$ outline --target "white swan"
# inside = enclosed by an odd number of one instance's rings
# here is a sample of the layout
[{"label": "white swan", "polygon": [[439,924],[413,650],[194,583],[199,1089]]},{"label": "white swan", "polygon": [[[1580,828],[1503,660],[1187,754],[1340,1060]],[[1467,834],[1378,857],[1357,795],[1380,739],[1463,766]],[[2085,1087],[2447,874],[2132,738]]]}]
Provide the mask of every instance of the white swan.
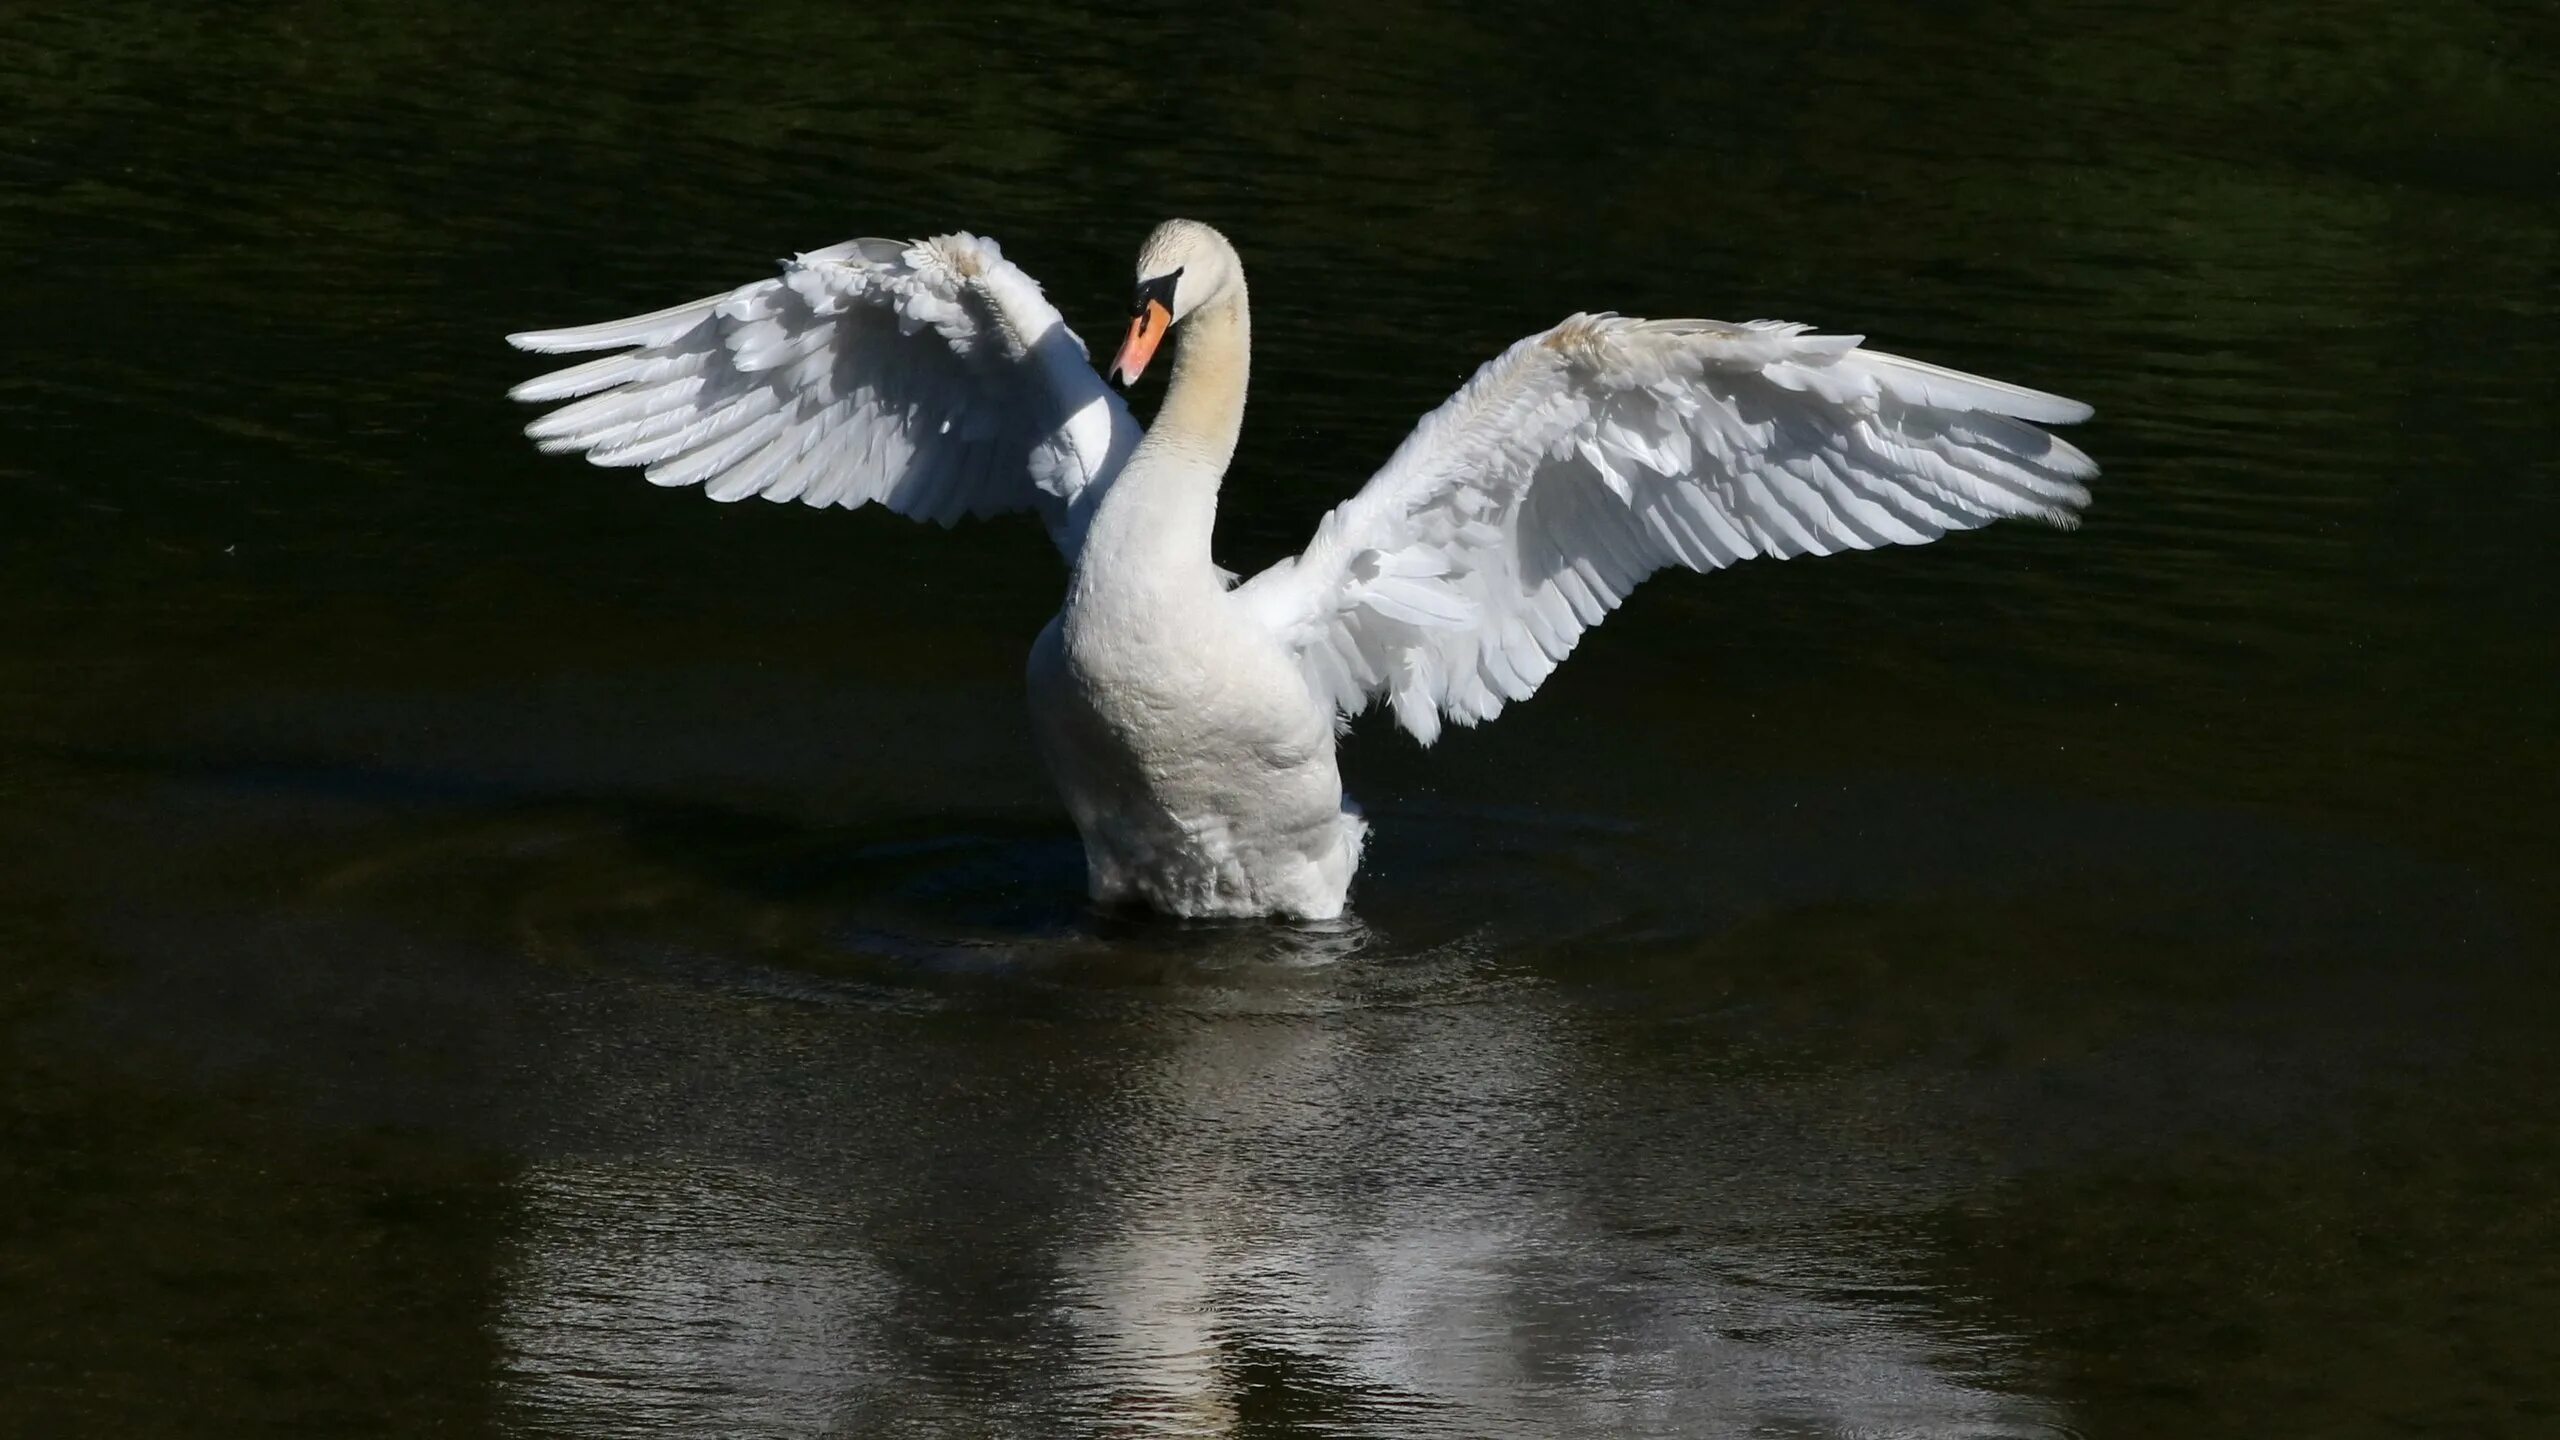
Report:
[{"label": "white swan", "polygon": [[1341,792],[1334,743],[1346,721],[1380,699],[1421,743],[1530,695],[1579,640],[1652,571],[1918,542],[2008,516],[2072,525],[2095,467],[2083,453],[2025,422],[2074,423],[2092,412],[2078,402],[1859,348],[1859,339],[1773,322],[1649,321],[1582,313],[1508,348],[1426,418],[1363,489],[1324,518],[1307,550],[1232,588],[1210,558],[1217,493],[1241,431],[1249,357],[1248,295],[1236,251],[1208,225],[1174,219],[1141,249],[1135,312],[1112,372],[1133,383],[1170,329],[1183,328],[1162,407],[1143,433],[1039,287],[990,241],[962,233],[912,243],[862,239],[788,260],[778,278],[631,320],[509,337],[529,351],[621,351],[517,386],[517,400],[568,403],[527,427],[540,446],[736,498],[887,508],[939,522],[1026,508],[1039,514],[1071,570],[1064,604],[1035,642],[1027,676],[1039,745],[1085,842],[1092,895],[1186,915],[1333,918],[1343,909],[1366,827]]}]

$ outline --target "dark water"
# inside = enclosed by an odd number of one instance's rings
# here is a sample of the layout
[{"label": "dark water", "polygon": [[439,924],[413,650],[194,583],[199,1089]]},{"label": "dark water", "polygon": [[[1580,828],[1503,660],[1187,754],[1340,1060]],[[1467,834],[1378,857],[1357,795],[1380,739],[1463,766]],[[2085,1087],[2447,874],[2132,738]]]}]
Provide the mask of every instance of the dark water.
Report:
[{"label": "dark water", "polygon": [[[2560,1061],[2554,1058],[2560,600],[2560,27],[2548,5],[1378,6],[1126,11],[654,4],[97,4],[0,10],[0,485],[0,1429],[27,1435],[469,1433],[623,1435],[2540,1435],[2560,1432]],[[1378,832],[1347,928],[1186,927],[1094,915],[1022,720],[1018,665],[1060,579],[1037,530],[709,503],[531,453],[501,390],[533,369],[497,337],[687,299],[844,236],[966,226],[1000,237],[1091,336],[1119,315],[1135,241],[1167,213],[1215,220],[1243,246],[1257,300],[1256,401],[1224,514],[1230,565],[1277,557],[1483,356],[1574,308],[1802,318],[2096,403],[2102,499],[2077,535],[2015,527],[1922,549],[1655,581],[1526,707],[1424,754],[1373,719],[1346,757]]]}]

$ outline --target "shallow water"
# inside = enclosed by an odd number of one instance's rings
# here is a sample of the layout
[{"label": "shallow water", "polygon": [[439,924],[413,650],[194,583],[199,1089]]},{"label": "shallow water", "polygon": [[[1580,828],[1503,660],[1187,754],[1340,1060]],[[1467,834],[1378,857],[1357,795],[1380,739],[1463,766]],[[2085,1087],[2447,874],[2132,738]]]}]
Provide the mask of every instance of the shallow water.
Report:
[{"label": "shallow water", "polygon": [[[2560,1425],[2554,913],[2542,885],[2560,858],[2555,267],[2560,261],[2560,31],[2532,6],[1624,8],[1424,7],[839,13],[835,7],[300,5],[201,13],[115,1],[0,14],[0,243],[23,261],[3,288],[0,701],[0,1417],[30,1434],[1133,1435],[2535,1435]],[[667,304],[844,236],[964,226],[1000,237],[1091,337],[1119,316],[1135,240],[1177,211],[1236,236],[1256,287],[1256,400],[1221,522],[1230,566],[1278,557],[1483,356],[1575,308],[1800,318],[2093,402],[2101,500],[2077,534],[2013,526],[1920,549],[1653,581],[1527,705],[1423,753],[1372,717],[1345,755],[1376,832],[1350,920],[1332,928],[1176,924],[1094,913],[1020,714],[1019,663],[1059,584],[1037,530],[709,503],[531,453],[502,390],[532,370],[499,335]]]}]

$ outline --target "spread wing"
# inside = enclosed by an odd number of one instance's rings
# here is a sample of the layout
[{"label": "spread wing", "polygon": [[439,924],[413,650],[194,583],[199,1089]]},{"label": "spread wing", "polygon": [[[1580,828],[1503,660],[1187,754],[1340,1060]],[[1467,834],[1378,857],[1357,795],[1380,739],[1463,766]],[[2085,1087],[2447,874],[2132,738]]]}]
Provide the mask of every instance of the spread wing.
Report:
[{"label": "spread wing", "polygon": [[1296,650],[1311,690],[1348,717],[1385,698],[1403,727],[1428,745],[1446,719],[1473,725],[1528,695],[1644,577],[1673,564],[1705,572],[1754,556],[1788,557],[1920,542],[2010,516],[2073,525],[2096,467],[2081,451],[2026,422],[2074,423],[2092,412],[2078,402],[1859,348],[1860,336],[1821,336],[1782,322],[1645,321],[1605,314],[1579,315],[1510,347],[1423,421],[1364,488],[1323,520],[1310,547],[1240,586],[1235,597]]},{"label": "spread wing", "polygon": [[533,403],[572,401],[526,427],[545,451],[583,452],[596,465],[641,467],[656,485],[701,485],[717,501],[753,496],[851,508],[875,501],[900,514],[948,525],[963,517],[1033,509],[1071,560],[1092,505],[1140,438],[1140,427],[1089,363],[1082,344],[1029,276],[1004,259],[996,242],[962,233],[909,243],[864,238],[786,260],[780,275],[718,296],[617,322],[509,336],[516,347],[537,352],[620,351],[519,384],[511,396]]}]

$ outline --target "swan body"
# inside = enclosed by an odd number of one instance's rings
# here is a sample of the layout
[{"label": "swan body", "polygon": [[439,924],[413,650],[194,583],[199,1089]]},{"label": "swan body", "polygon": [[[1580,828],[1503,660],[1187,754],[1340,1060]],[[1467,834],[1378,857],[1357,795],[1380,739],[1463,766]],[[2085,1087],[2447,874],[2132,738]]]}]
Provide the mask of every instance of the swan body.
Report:
[{"label": "swan body", "polygon": [[625,321],[509,337],[525,350],[614,352],[517,386],[518,400],[567,403],[527,427],[538,444],[713,494],[888,509],[941,523],[1019,509],[1037,514],[1069,567],[1065,601],[1033,645],[1026,676],[1037,743],[1084,841],[1092,896],[1188,916],[1339,916],[1358,865],[1366,826],[1339,783],[1336,738],[1349,719],[1381,701],[1422,744],[1531,695],[1588,630],[1654,570],[1914,543],[2009,516],[2073,524],[2095,465],[2038,426],[2087,418],[2081,403],[1861,348],[1860,337],[1813,335],[1804,326],[1578,315],[1510,347],[1421,423],[1366,486],[1322,520],[1308,549],[1235,586],[1210,560],[1217,496],[1240,434],[1251,358],[1248,293],[1236,251],[1211,227],[1176,219],[1158,227],[1139,254],[1137,305],[1111,373],[1134,383],[1170,330],[1182,330],[1160,411],[1143,431],[1040,289],[990,241],[962,233],[915,242],[860,240],[795,257],[775,279]]}]

